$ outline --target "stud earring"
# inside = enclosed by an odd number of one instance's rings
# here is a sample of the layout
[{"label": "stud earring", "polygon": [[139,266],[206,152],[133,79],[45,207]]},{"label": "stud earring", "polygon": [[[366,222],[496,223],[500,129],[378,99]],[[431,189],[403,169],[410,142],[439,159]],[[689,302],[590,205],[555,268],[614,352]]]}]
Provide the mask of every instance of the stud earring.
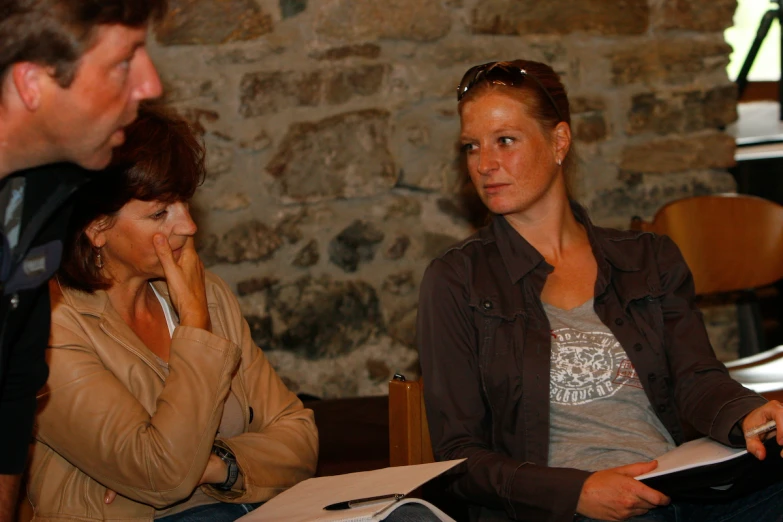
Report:
[{"label": "stud earring", "polygon": [[560,166],[562,165],[562,159],[558,158],[556,161],[557,165]]}]

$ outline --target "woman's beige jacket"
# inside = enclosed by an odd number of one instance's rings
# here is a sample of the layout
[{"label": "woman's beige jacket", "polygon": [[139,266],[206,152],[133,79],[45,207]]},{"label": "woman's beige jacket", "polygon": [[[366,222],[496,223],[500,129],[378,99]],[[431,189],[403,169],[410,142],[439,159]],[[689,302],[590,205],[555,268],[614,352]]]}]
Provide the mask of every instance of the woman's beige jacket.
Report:
[{"label": "woman's beige jacket", "polygon": [[[207,272],[207,296],[213,333],[179,325],[173,333],[167,379],[155,358],[112,307],[104,291],[88,294],[60,287],[52,281],[52,320],[49,380],[40,393],[35,444],[27,489],[37,520],[152,520],[156,510],[190,497],[203,473],[214,442],[232,450],[244,477],[244,491],[224,492],[202,485],[206,493],[224,502],[240,503],[264,501],[315,473],[319,440],[312,413],[286,388],[250,335],[236,299],[223,280]],[[244,412],[245,433],[230,439],[215,438],[229,389],[237,396]],[[119,492],[115,501],[108,506],[102,501],[107,487]],[[168,300],[166,284],[156,281],[155,288]]]}]

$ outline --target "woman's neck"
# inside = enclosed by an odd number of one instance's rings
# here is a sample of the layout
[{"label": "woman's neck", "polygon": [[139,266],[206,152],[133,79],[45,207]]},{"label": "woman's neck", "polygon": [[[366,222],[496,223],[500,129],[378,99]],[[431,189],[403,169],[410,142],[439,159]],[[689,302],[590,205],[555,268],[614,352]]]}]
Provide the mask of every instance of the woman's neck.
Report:
[{"label": "woman's neck", "polygon": [[158,301],[151,288],[148,280],[144,279],[135,279],[122,283],[116,283],[106,291],[113,307],[125,321],[129,325],[135,324],[139,321],[143,321],[148,320],[154,316],[158,305]]},{"label": "woman's neck", "polygon": [[555,265],[571,247],[583,245],[588,239],[586,229],[576,219],[571,208],[570,203],[566,197],[559,197],[548,201],[544,201],[525,212],[521,213],[511,214],[504,216],[511,226],[521,235],[551,264]]}]

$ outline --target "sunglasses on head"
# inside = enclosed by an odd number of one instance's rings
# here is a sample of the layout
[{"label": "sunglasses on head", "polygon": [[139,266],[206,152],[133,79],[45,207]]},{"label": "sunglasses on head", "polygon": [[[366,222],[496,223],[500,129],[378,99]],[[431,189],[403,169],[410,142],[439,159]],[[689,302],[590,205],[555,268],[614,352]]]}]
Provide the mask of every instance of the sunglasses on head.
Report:
[{"label": "sunglasses on head", "polygon": [[526,78],[532,79],[544,93],[551,103],[557,115],[559,121],[564,121],[560,111],[554,99],[549,92],[535,76],[529,73],[524,69],[507,62],[490,62],[484,64],[475,66],[469,69],[462,78],[457,90],[457,98],[459,102],[472,87],[483,81],[493,84],[503,85],[513,87],[522,85]]}]

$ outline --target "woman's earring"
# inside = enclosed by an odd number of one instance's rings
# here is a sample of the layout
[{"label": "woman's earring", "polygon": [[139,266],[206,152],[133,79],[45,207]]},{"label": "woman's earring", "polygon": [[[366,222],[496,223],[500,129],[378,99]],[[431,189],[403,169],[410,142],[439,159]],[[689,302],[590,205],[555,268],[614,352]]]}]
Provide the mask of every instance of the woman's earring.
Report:
[{"label": "woman's earring", "polygon": [[556,161],[557,165],[560,166],[562,165],[562,159],[558,158]]},{"label": "woman's earring", "polygon": [[100,251],[98,251],[96,257],[95,264],[98,269],[102,269],[104,265],[102,259],[102,257]]}]

